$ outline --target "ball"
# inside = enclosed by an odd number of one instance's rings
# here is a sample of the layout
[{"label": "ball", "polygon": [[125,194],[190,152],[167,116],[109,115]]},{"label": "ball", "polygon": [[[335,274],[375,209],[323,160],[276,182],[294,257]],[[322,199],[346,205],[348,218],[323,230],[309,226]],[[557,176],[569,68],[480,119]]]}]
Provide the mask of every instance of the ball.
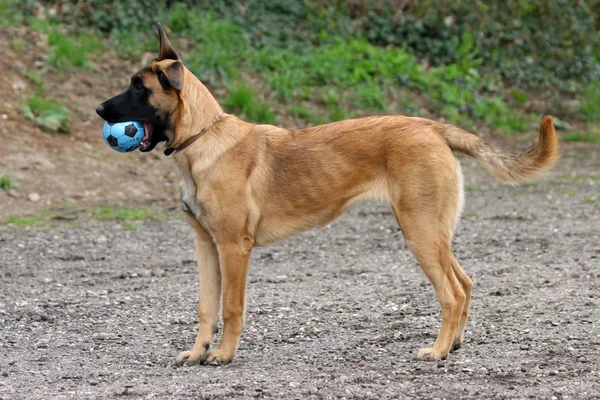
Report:
[{"label": "ball", "polygon": [[103,135],[106,142],[112,149],[121,152],[132,152],[140,146],[145,134],[144,129],[144,123],[141,121],[133,121],[112,123],[105,121],[103,128]]}]

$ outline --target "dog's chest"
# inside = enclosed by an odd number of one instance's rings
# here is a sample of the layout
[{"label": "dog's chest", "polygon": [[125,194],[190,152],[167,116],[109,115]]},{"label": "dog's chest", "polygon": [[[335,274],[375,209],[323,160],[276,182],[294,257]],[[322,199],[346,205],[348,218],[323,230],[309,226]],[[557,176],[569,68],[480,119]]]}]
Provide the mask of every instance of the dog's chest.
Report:
[{"label": "dog's chest", "polygon": [[190,170],[189,166],[178,163],[177,164],[183,179],[181,190],[181,194],[182,204],[183,211],[189,212],[199,219],[202,213],[201,207],[197,200],[197,187]]}]

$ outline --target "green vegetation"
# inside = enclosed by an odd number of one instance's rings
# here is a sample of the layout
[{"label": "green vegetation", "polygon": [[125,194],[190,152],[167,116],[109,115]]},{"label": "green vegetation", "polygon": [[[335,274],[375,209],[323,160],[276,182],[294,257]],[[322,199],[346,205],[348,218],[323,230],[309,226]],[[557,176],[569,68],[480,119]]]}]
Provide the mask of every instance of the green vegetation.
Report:
[{"label": "green vegetation", "polygon": [[42,212],[32,216],[20,216],[7,217],[4,221],[5,224],[9,224],[21,227],[30,226],[49,226],[53,225],[50,220],[51,213],[47,212]]},{"label": "green vegetation", "polygon": [[259,99],[257,99],[252,89],[246,86],[240,86],[231,88],[227,96],[223,99],[222,104],[229,112],[240,113],[246,118],[256,122],[270,124],[277,124],[276,113]]},{"label": "green vegetation", "polygon": [[43,74],[46,72],[43,70],[37,70],[31,69],[27,71],[27,78],[36,85],[39,89],[43,90],[44,89],[44,85]]},{"label": "green vegetation", "polygon": [[0,190],[8,191],[16,188],[14,181],[12,177],[7,175],[1,175],[0,178]]},{"label": "green vegetation", "polygon": [[163,212],[156,212],[147,207],[140,206],[129,208],[114,208],[106,206],[102,206],[91,211],[92,218],[99,221],[106,220],[134,221],[147,220],[163,220],[168,216]]},{"label": "green vegetation", "polygon": [[588,121],[593,122],[600,122],[600,80],[590,85],[585,89],[580,97],[581,99],[581,110],[584,115]]},{"label": "green vegetation", "polygon": [[70,132],[69,116],[71,112],[65,107],[60,105],[54,100],[40,97],[39,95],[32,95],[22,107],[22,111],[25,119],[33,121],[42,129],[53,133],[66,133]]},{"label": "green vegetation", "polygon": [[600,143],[600,134],[586,133],[571,133],[573,134],[569,134],[562,136],[562,140],[566,142],[581,142],[596,143]]},{"label": "green vegetation", "polygon": [[[592,123],[600,119],[600,62],[598,18],[600,3],[592,0],[573,2],[557,0],[512,0],[503,5],[475,0],[424,0],[417,2],[374,1],[360,0],[350,2],[335,0],[331,2],[284,0],[275,2],[268,0],[184,0],[179,2],[138,0],[128,2],[92,0],[75,4],[67,1],[45,2],[45,8],[36,7],[40,0],[0,0],[0,12],[7,17],[0,24],[6,26],[26,24],[48,37],[48,62],[60,71],[71,68],[92,68],[94,57],[140,57],[144,51],[156,51],[157,43],[154,22],[160,19],[170,32],[171,40],[189,68],[210,87],[225,89],[224,106],[253,122],[276,123],[276,111],[315,124],[364,114],[391,113],[418,115],[422,109],[472,130],[483,125],[508,133],[527,132],[545,109],[532,110],[532,89],[548,88],[579,96],[580,112],[573,117]],[[27,78],[41,87],[43,72],[30,72]],[[11,47],[23,50],[27,42],[12,40]]]}]

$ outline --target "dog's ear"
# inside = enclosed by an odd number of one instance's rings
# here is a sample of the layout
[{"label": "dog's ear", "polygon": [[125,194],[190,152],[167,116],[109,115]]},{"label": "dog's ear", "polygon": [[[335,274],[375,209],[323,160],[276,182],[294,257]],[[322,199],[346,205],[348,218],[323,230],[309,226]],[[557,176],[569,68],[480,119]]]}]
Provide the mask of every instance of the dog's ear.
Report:
[{"label": "dog's ear", "polygon": [[158,68],[156,71],[161,86],[166,89],[170,87],[180,91],[183,87],[183,64],[179,61],[175,61],[163,68]]},{"label": "dog's ear", "polygon": [[160,23],[157,23],[160,45],[159,58],[158,56],[157,61],[165,60],[166,59],[179,60],[179,56],[172,47],[163,28]]}]

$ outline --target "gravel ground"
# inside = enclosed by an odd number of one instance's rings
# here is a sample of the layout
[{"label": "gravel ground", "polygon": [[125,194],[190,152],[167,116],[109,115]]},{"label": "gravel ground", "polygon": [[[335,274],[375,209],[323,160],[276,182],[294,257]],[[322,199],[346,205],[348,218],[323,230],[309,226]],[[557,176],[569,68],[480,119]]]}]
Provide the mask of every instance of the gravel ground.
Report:
[{"label": "gravel ground", "polygon": [[146,221],[135,231],[124,230],[117,222],[80,222],[77,227],[15,229],[3,228],[0,238],[0,399],[101,398],[125,396],[129,398],[349,398],[448,398],[600,398],[600,177],[597,166],[559,171],[540,183],[515,188],[497,183],[466,162],[467,204],[455,238],[455,254],[474,282],[472,309],[464,346],[443,362],[416,361],[417,349],[433,344],[441,318],[433,289],[409,252],[387,205],[363,204],[326,228],[315,229],[284,242],[254,251],[250,271],[246,326],[236,358],[229,366],[174,367],[177,352],[190,348],[197,332],[196,301],[198,288],[191,232],[179,212],[167,221]]}]

